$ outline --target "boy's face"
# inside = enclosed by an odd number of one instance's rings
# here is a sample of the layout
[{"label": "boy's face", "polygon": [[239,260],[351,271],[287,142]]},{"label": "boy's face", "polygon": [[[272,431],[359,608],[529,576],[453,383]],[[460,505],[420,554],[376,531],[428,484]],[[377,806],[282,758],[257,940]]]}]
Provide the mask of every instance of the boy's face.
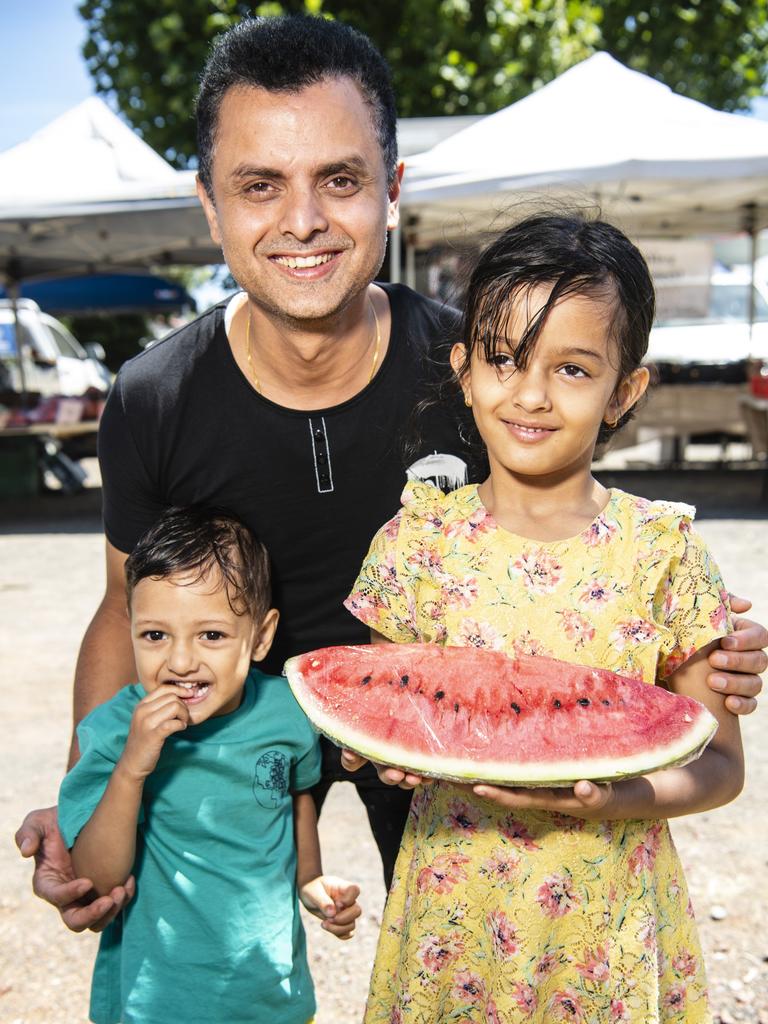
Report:
[{"label": "boy's face", "polygon": [[139,680],[148,693],[166,684],[174,684],[188,691],[188,696],[182,697],[188,707],[192,724],[197,724],[211,717],[231,713],[241,704],[244,683],[252,661],[263,658],[269,649],[279,614],[271,609],[260,623],[255,623],[249,614],[238,614],[231,608],[222,578],[217,569],[194,583],[189,577],[175,576],[164,579],[145,578],[135,586],[131,599],[132,640]]}]

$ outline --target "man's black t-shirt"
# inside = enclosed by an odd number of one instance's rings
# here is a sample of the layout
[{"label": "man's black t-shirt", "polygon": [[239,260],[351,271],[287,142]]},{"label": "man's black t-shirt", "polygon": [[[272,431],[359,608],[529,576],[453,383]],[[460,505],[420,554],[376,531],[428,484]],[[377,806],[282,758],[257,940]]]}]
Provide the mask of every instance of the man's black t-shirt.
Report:
[{"label": "man's black t-shirt", "polygon": [[456,409],[433,412],[422,428],[417,450],[405,461],[403,435],[415,407],[434,379],[434,354],[455,340],[457,313],[400,286],[387,286],[392,322],[388,351],[373,381],[351,400],[330,409],[305,412],[282,408],[255,392],[235,363],[225,332],[224,302],[125,364],[119,373],[102,418],[99,440],[106,537],[119,551],[130,552],[142,534],[169,505],[204,504],[230,510],[254,530],[269,550],[274,572],[274,603],[281,615],[277,637],[263,671],[280,674],[286,657],[325,645],[368,642],[367,629],[342,607],[375,531],[396,511],[407,474],[432,479],[447,487],[463,484],[468,454],[459,440]]}]

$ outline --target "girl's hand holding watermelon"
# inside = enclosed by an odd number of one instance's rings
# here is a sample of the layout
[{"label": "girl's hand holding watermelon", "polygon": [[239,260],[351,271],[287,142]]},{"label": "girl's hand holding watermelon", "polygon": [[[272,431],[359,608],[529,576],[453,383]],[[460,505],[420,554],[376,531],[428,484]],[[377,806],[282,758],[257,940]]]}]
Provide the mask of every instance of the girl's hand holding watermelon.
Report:
[{"label": "girl's hand holding watermelon", "polygon": [[476,795],[510,809],[542,810],[569,815],[585,819],[603,820],[610,816],[610,807],[615,804],[615,786],[611,783],[598,784],[582,779],[571,788],[548,788],[496,787],[483,784],[468,787]]}]

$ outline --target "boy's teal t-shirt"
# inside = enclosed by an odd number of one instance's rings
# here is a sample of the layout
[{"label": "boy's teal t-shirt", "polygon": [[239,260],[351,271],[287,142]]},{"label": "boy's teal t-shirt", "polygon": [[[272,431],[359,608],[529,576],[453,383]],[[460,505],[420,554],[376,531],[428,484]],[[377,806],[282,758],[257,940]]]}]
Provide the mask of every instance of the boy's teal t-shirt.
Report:
[{"label": "boy's teal t-shirt", "polygon": [[[134,870],[137,882],[136,896],[123,913],[103,934],[93,976],[90,1019],[99,1024],[166,1024],[170,1021],[212,1024],[305,1024],[314,1014],[315,1004],[297,898],[292,793],[307,789],[319,780],[320,758],[318,740],[285,681],[252,669],[246,682],[243,704],[230,715],[215,718],[168,737],[156,769],[145,783]],[[87,716],[77,730],[82,756],[62,784],[59,799],[59,825],[68,848],[92,815],[125,744],[134,707],[146,695],[142,686],[133,684]]]}]

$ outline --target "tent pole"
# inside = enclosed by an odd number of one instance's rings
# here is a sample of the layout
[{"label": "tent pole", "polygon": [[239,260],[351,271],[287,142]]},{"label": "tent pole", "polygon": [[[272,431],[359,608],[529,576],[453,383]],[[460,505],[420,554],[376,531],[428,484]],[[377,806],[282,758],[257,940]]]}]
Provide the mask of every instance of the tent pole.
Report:
[{"label": "tent pole", "polygon": [[405,282],[408,287],[415,290],[416,286],[416,249],[414,244],[406,236],[405,249]]},{"label": "tent pole", "polygon": [[752,343],[756,309],[755,298],[755,275],[756,269],[758,236],[754,204],[747,204],[744,228],[749,237],[750,249],[749,257],[750,263],[750,271],[748,301],[748,315],[750,348]]},{"label": "tent pole", "polygon": [[389,236],[389,279],[392,284],[401,283],[401,254],[400,250],[402,233],[399,225],[390,231]]},{"label": "tent pole", "polygon": [[18,314],[18,303],[20,288],[18,278],[9,278],[6,283],[6,290],[10,303],[12,317],[17,360],[19,371],[21,394],[21,401],[22,409],[26,404],[27,395],[26,378],[23,354],[23,336]]}]

